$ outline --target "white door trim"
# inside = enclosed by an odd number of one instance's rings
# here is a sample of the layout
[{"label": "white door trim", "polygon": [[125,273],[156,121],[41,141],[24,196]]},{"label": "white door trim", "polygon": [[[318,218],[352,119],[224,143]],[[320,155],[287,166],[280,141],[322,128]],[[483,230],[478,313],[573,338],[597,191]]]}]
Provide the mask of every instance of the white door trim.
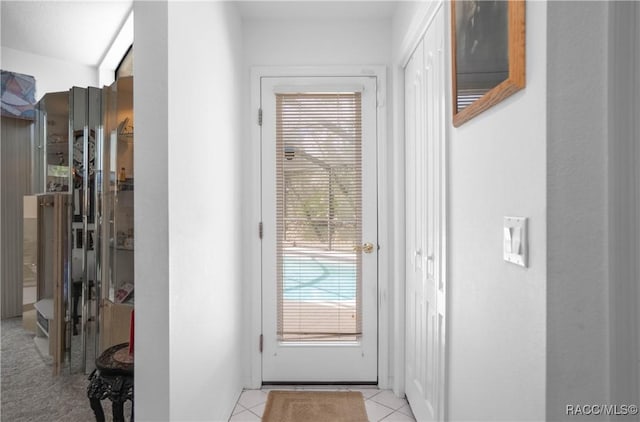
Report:
[{"label": "white door trim", "polygon": [[387,149],[386,66],[355,66],[333,67],[309,66],[311,67],[252,67],[251,72],[250,101],[247,120],[251,126],[249,144],[246,150],[245,185],[249,193],[245,199],[244,215],[246,231],[244,237],[247,247],[245,251],[246,264],[245,269],[245,299],[247,319],[245,323],[249,337],[246,341],[248,346],[249,371],[245,385],[250,388],[260,388],[262,381],[262,358],[259,350],[262,321],[261,250],[261,242],[258,236],[258,227],[261,217],[261,147],[261,135],[258,123],[258,112],[261,102],[260,81],[262,77],[277,77],[375,76],[377,80],[377,108],[376,112],[377,126],[378,188],[378,242],[380,246],[378,258],[378,380],[380,388],[388,388],[389,384],[389,252],[389,219],[387,203],[388,191],[387,176],[389,167]]}]

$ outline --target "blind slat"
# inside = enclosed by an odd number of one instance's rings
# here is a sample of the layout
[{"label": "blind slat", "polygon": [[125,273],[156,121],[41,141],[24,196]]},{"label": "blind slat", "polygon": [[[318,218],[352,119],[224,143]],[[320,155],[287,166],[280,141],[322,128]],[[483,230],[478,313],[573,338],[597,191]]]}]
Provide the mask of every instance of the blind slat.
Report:
[{"label": "blind slat", "polygon": [[361,254],[354,252],[354,246],[359,245],[362,237],[362,208],[361,93],[318,93],[276,94],[276,179],[278,336],[280,341],[353,341],[361,335]]}]

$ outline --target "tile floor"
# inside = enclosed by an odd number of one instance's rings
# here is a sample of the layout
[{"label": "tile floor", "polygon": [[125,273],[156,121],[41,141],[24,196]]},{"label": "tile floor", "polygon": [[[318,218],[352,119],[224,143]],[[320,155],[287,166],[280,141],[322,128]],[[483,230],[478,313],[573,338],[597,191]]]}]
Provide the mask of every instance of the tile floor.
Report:
[{"label": "tile floor", "polygon": [[369,421],[374,422],[382,421],[387,422],[394,422],[415,421],[414,415],[406,399],[396,397],[392,390],[380,390],[374,387],[332,386],[266,386],[259,390],[247,390],[243,391],[229,420],[231,422],[239,422],[260,421],[266,404],[268,390],[314,390],[335,391],[346,390],[362,392]]}]

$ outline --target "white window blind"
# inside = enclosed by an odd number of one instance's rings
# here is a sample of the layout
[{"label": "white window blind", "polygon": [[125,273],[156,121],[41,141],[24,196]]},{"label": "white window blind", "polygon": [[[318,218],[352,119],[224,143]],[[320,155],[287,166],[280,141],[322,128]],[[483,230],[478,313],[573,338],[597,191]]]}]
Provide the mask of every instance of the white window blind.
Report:
[{"label": "white window blind", "polygon": [[278,338],[282,341],[319,341],[356,340],[361,333],[361,253],[354,251],[354,246],[361,244],[362,210],[361,94],[357,92],[335,93],[276,93],[276,142],[277,260]]}]

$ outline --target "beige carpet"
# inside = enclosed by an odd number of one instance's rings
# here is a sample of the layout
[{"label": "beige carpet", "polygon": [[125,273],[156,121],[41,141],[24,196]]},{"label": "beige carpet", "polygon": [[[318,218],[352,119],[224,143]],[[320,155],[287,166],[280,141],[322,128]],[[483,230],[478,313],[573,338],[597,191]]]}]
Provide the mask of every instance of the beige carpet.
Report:
[{"label": "beige carpet", "polygon": [[22,321],[24,329],[34,334],[35,336],[36,328],[36,320],[37,318],[35,309],[31,309],[23,311]]},{"label": "beige carpet", "polygon": [[368,420],[362,393],[350,391],[340,392],[316,391],[270,391],[268,397],[262,420],[264,422],[364,422]]}]

